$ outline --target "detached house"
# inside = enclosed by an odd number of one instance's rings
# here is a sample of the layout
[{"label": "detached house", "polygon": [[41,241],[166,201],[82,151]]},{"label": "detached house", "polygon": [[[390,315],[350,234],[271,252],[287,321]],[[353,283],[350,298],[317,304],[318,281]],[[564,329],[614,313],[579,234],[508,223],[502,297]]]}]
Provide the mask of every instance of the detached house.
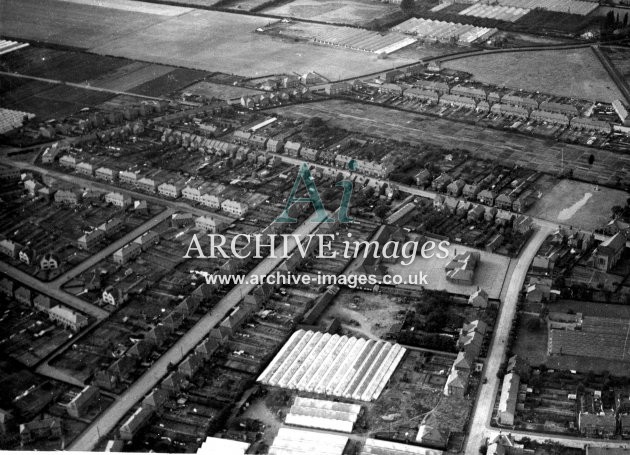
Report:
[{"label": "detached house", "polygon": [[627,241],[623,233],[619,232],[601,243],[593,252],[588,261],[588,265],[596,269],[608,272],[615,266],[621,257]]}]

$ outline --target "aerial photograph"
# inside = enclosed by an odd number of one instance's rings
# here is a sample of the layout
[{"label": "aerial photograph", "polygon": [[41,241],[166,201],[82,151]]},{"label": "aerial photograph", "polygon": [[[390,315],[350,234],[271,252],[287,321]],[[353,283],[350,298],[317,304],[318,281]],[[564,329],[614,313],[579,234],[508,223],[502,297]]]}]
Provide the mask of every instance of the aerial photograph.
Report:
[{"label": "aerial photograph", "polygon": [[0,0],[0,452],[8,454],[58,451],[219,455],[630,455],[630,0]]}]

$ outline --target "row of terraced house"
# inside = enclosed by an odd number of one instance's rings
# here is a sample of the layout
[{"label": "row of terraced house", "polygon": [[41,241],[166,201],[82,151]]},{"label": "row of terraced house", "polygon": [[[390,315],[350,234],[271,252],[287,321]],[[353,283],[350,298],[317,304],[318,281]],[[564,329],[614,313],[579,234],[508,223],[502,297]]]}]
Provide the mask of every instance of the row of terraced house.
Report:
[{"label": "row of terraced house", "polygon": [[517,118],[525,121],[532,120],[551,123],[579,129],[609,133],[613,130],[611,123],[590,117],[581,117],[577,107],[571,104],[546,101],[539,102],[534,98],[515,95],[503,95],[497,92],[487,92],[480,88],[461,85],[457,85],[451,88],[446,82],[423,80],[418,80],[411,86],[388,83],[381,84],[362,81],[358,81],[355,86],[370,86],[381,93],[401,96],[406,99],[459,107]]},{"label": "row of terraced house", "polygon": [[55,322],[62,326],[75,332],[80,330],[88,325],[88,318],[84,315],[56,302],[49,297],[43,294],[36,294],[28,288],[20,286],[16,288],[13,281],[5,277],[0,280],[0,294],[13,299],[19,303],[28,306],[33,306],[35,310],[45,313],[51,321]]},{"label": "row of terraced house", "polygon": [[526,211],[536,200],[536,195],[531,186],[538,177],[535,173],[520,181],[514,181],[509,185],[505,185],[501,191],[497,190],[506,179],[495,175],[489,174],[482,179],[469,183],[462,179],[455,179],[447,173],[443,173],[434,178],[429,170],[424,169],[415,176],[416,184],[421,187],[429,187],[436,192],[455,198],[463,197],[468,200],[475,200],[486,206],[495,207],[499,209],[522,213]]}]

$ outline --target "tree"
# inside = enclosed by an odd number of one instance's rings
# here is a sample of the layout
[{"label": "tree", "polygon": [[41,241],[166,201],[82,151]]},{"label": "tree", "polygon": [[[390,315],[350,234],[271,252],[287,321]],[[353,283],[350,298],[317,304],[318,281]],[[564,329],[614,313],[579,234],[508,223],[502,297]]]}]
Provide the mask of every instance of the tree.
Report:
[{"label": "tree", "polygon": [[378,217],[379,219],[383,220],[385,217],[388,211],[388,207],[384,204],[380,204],[375,207],[374,211],[374,215]]},{"label": "tree", "polygon": [[591,154],[588,159],[588,164],[591,165],[594,163],[595,158],[593,154]]},{"label": "tree", "polygon": [[628,13],[626,12],[623,19],[623,26],[624,28],[628,26]]},{"label": "tree", "polygon": [[400,6],[402,11],[409,13],[410,12],[414,11],[415,7],[415,1],[413,0],[402,0]]},{"label": "tree", "polygon": [[[374,187],[370,186],[368,186],[364,191],[365,197],[369,199],[373,198],[374,197],[375,191]],[[630,205],[630,197],[628,200],[628,205]]]}]

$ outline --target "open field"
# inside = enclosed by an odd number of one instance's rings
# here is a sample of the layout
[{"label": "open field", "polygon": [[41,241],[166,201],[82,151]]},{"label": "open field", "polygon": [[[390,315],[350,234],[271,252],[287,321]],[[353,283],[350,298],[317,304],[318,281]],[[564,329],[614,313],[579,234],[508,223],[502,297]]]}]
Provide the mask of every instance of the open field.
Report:
[{"label": "open field", "polygon": [[[426,259],[419,255],[410,265],[405,266],[398,263],[386,266],[391,275],[401,275],[404,280],[410,275],[416,274],[421,271],[427,275],[426,280],[428,284],[422,287],[427,289],[438,290],[445,290],[450,293],[470,295],[479,287],[485,290],[492,299],[499,298],[509,264],[510,259],[504,256],[477,250],[459,245],[452,244],[448,247],[450,256],[445,259],[434,258]],[[457,254],[463,253],[476,250],[481,256],[474,275],[474,284],[470,285],[457,284],[446,280],[445,265]]]},{"label": "open field", "polygon": [[35,46],[30,46],[10,54],[0,62],[0,70],[10,73],[16,73],[58,81],[81,83],[91,86],[111,90],[132,92],[149,96],[162,96],[183,88],[209,74],[202,71],[129,60],[124,58],[113,57],[83,52]]},{"label": "open field", "polygon": [[584,15],[590,14],[593,10],[597,9],[597,5],[589,1],[563,0],[501,0],[499,4],[507,6],[513,6],[531,9],[540,9],[552,11]]},{"label": "open field", "polygon": [[611,61],[613,65],[626,81],[626,84],[630,84],[630,49],[627,49],[615,47],[615,48],[602,46],[601,49],[607,56]]},{"label": "open field", "polygon": [[2,35],[84,48],[89,48],[111,40],[118,36],[126,36],[136,31],[167,20],[169,16],[136,12],[131,12],[113,8],[107,8],[59,1],[25,0],[0,0],[0,11],[2,11]]},{"label": "open field", "polygon": [[589,15],[569,14],[565,12],[561,12],[538,9],[533,9],[528,13],[517,21],[511,29],[516,30],[520,30],[526,32],[543,33],[547,34],[551,33],[566,36],[572,36],[578,34],[591,26],[596,26],[598,19],[598,15]]},{"label": "open field", "polygon": [[350,326],[352,332],[359,336],[375,339],[381,338],[390,331],[392,325],[398,322],[403,322],[399,314],[401,310],[403,315],[408,306],[401,304],[398,298],[381,294],[376,294],[368,292],[342,290],[333,303],[322,316],[323,320],[328,321],[338,317],[344,327]]},{"label": "open field", "polygon": [[182,6],[195,7],[211,7],[221,2],[221,0],[169,0],[169,3],[177,4]]},{"label": "open field", "polygon": [[289,3],[263,10],[265,13],[277,15],[335,23],[342,23],[359,25],[400,10],[398,6],[373,0],[352,0],[341,2],[329,0],[317,1],[319,0],[296,0]]},{"label": "open field", "polygon": [[556,221],[592,231],[603,226],[610,220],[612,207],[616,205],[625,206],[628,194],[623,191],[606,188],[600,188],[596,190],[594,185],[570,180],[562,180],[544,194],[542,198],[536,202],[528,212],[529,215],[552,221]]},{"label": "open field", "polygon": [[90,81],[91,85],[108,89],[122,91],[128,91],[138,86],[163,75],[167,74],[174,69],[167,66],[137,62],[133,62],[118,69],[118,70],[103,74],[102,76]]},{"label": "open field", "polygon": [[583,49],[502,53],[477,56],[444,62],[445,67],[472,73],[475,79],[487,83],[531,91],[540,91],[563,96],[610,102],[621,97],[621,94],[591,49]]},{"label": "open field", "polygon": [[[630,184],[630,156],[578,145],[558,143],[554,140],[546,140],[530,136],[516,135],[506,132],[415,113],[397,111],[380,106],[334,100],[318,103],[312,103],[278,108],[273,111],[286,115],[305,118],[317,116],[330,121],[331,125],[353,131],[413,144],[432,144],[451,149],[455,146],[471,152],[474,156],[548,173],[559,173],[562,169],[562,156],[564,156],[564,169],[573,169],[575,178],[612,185],[618,181]],[[595,158],[593,165],[588,166],[588,158],[592,153]]]},{"label": "open field", "polygon": [[202,81],[186,88],[184,93],[189,93],[195,95],[205,96],[209,98],[228,99],[249,95],[264,93],[263,91],[241,87],[214,83],[206,81]]},{"label": "open field", "polygon": [[3,35],[85,48],[97,53],[203,70],[236,73],[251,77],[282,73],[317,71],[332,79],[348,77],[413,62],[409,59],[397,58],[378,60],[376,56],[361,52],[329,48],[260,35],[255,30],[268,24],[269,19],[265,18],[202,10],[195,10],[175,16],[150,14],[56,1],[34,0],[0,0],[0,8],[3,12]]},{"label": "open field", "polygon": [[100,104],[114,97],[111,93],[93,91],[86,89],[18,78],[11,76],[0,76],[0,103],[3,107],[17,109],[32,113],[44,120],[52,118],[63,117],[76,112],[85,107]]},{"label": "open field", "polygon": [[[106,74],[115,74],[131,71],[126,69],[131,62],[125,59],[95,55],[83,52],[47,48],[32,45],[3,56],[0,62],[0,70],[8,72],[12,72],[32,76],[77,83],[87,82]],[[136,63],[133,70],[148,66],[147,64]],[[117,88],[102,86],[106,88]]]},{"label": "open field", "polygon": [[[175,16],[190,11],[190,8],[177,7],[155,3],[139,2],[132,0],[106,0],[107,8],[123,11],[134,12],[167,16]],[[62,1],[79,5],[86,5],[98,7],[103,6],[103,0],[60,0]]]}]

